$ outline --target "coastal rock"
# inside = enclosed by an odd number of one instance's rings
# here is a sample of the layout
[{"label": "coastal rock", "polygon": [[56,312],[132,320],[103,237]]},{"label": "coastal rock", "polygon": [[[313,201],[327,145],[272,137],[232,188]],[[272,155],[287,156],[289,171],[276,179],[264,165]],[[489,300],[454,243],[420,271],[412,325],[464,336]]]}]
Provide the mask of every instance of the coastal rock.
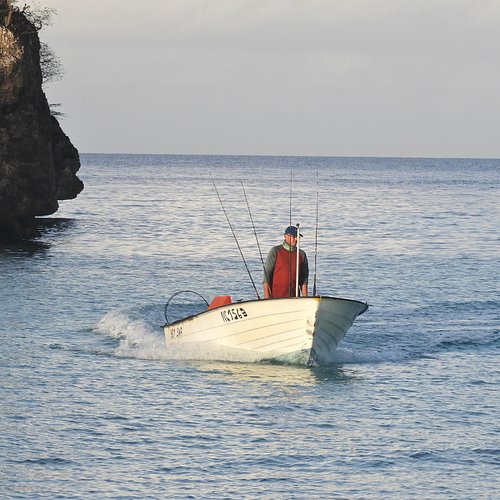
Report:
[{"label": "coastal rock", "polygon": [[0,240],[23,239],[36,236],[35,217],[52,214],[58,210],[58,200],[75,198],[83,188],[83,184],[76,175],[80,165],[78,152],[62,130],[56,118],[52,116],[43,90],[39,56],[40,46],[37,29],[21,11],[12,8],[9,0],[0,0]]}]

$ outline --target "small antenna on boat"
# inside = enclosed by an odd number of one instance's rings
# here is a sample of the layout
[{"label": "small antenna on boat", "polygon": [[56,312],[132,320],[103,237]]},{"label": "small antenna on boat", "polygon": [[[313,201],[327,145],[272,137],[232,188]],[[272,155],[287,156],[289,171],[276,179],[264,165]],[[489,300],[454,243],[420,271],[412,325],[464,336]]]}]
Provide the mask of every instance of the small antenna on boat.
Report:
[{"label": "small antenna on boat", "polygon": [[300,260],[300,225],[298,222],[296,225],[297,233],[297,237],[296,248],[297,252],[296,267],[296,277],[295,296],[299,298],[299,282]]},{"label": "small antenna on boat", "polygon": [[313,296],[316,296],[317,270],[317,265],[318,243],[318,232],[319,210],[319,183],[318,170],[316,173],[317,188],[316,195],[316,212],[315,245],[314,270],[313,289]]},{"label": "small antenna on boat", "polygon": [[[293,170],[290,170],[290,183],[289,206],[289,226],[293,225],[292,224],[292,201],[293,179]],[[288,271],[289,269],[288,284],[288,293],[290,297],[293,291],[292,272],[292,261],[291,254],[289,254]]]},{"label": "small antenna on boat", "polygon": [[214,180],[210,171],[210,177],[223,211],[237,246],[244,264],[258,299],[261,300],[257,289],[245,259],[241,248],[228,216],[217,188]]}]

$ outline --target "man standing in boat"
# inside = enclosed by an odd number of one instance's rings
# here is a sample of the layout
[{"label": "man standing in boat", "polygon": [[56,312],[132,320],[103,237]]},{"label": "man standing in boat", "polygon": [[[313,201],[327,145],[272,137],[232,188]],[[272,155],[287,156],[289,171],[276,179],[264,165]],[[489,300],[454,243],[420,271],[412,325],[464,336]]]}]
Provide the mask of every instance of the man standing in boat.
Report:
[{"label": "man standing in boat", "polygon": [[284,233],[284,240],[282,244],[272,247],[267,257],[264,268],[263,290],[265,299],[270,298],[274,298],[295,297],[297,285],[297,266],[299,275],[298,284],[299,295],[308,296],[308,278],[309,272],[307,256],[303,250],[299,249],[299,257],[297,260],[297,245],[298,237],[301,237],[296,226],[288,226]]}]

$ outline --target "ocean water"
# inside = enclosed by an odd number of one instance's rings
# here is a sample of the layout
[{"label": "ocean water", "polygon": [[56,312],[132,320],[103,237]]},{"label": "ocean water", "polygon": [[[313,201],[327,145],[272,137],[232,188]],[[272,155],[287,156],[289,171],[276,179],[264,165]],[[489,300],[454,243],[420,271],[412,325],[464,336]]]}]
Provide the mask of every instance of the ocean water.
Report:
[{"label": "ocean water", "polygon": [[[63,202],[56,215],[39,220],[41,236],[31,243],[0,247],[0,426],[0,482],[2,498],[251,498],[357,499],[404,498],[494,499],[500,496],[500,309],[499,282],[500,258],[500,160],[109,155],[84,154],[79,175],[87,187],[77,199]],[[237,299],[251,299],[256,295],[211,182],[213,178],[259,293],[263,254],[279,240],[289,221],[301,223],[302,240],[321,293],[368,301],[370,310],[358,318],[328,364],[314,367],[270,363],[234,352],[194,345],[166,347],[161,332],[165,301],[178,290],[193,290],[207,299],[226,293]],[[193,313],[200,304],[196,295],[187,293],[174,308],[179,315]],[[248,208],[259,240],[257,245]]]}]

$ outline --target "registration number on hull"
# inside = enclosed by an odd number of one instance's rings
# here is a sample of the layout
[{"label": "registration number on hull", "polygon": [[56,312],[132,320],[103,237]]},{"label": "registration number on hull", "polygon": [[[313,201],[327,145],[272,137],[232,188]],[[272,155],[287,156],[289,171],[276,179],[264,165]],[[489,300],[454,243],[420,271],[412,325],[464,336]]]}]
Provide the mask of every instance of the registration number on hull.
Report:
[{"label": "registration number on hull", "polygon": [[[227,323],[247,318],[248,315],[246,311],[243,307],[232,307],[234,308],[223,309],[220,313],[223,323]],[[172,340],[182,337],[183,333],[183,326],[176,326],[168,329],[168,337]]]},{"label": "registration number on hull", "polygon": [[223,322],[225,323],[242,319],[247,317],[248,316],[244,308],[242,307],[235,307],[237,308],[232,308],[226,309],[220,312]]},{"label": "registration number on hull", "polygon": [[169,329],[169,335],[170,339],[176,339],[182,336],[183,330],[182,326],[177,326],[179,327],[174,327]]}]

